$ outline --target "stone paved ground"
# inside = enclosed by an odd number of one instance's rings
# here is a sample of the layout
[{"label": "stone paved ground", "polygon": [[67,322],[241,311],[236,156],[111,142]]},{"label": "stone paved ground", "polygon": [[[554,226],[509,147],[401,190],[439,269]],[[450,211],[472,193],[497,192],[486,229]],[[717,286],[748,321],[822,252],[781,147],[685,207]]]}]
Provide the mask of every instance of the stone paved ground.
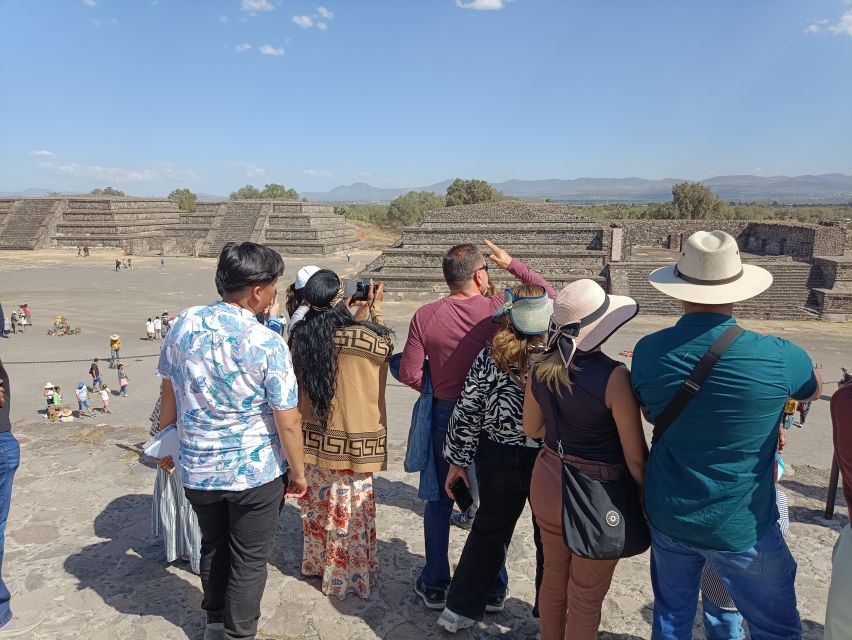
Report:
[{"label": "stone paved ground", "polygon": [[[137,447],[147,436],[146,418],[156,395],[156,380],[151,373],[158,345],[139,339],[144,318],[165,307],[173,310],[212,299],[212,260],[169,259],[163,272],[155,259],[135,258],[136,270],[122,275],[110,272],[110,253],[83,262],[67,252],[0,253],[1,300],[8,312],[11,305],[27,301],[36,315],[36,327],[27,334],[0,341],[0,356],[5,362],[84,361],[49,364],[9,364],[14,386],[13,427],[22,443],[22,464],[17,476],[7,534],[4,576],[14,592],[13,607],[18,610],[41,609],[48,619],[32,639],[74,638],[201,638],[200,581],[182,565],[166,565],[161,544],[149,534],[153,469],[137,455]],[[381,573],[369,603],[351,596],[344,601],[322,597],[318,581],[300,577],[301,532],[297,511],[292,504],[284,508],[262,608],[261,637],[270,638],[411,640],[450,637],[435,630],[436,613],[425,610],[410,590],[423,561],[422,506],[416,497],[416,478],[403,472],[401,463],[413,393],[393,382],[388,389],[390,469],[376,478]],[[807,638],[821,638],[832,545],[847,512],[843,503],[830,523],[821,518],[831,452],[827,402],[816,404],[805,429],[791,431],[784,484],[790,494],[792,527],[788,539],[799,565],[798,596]],[[113,413],[60,426],[48,425],[38,412],[43,408],[40,389],[46,379],[63,386],[68,400],[75,382],[86,379],[89,357],[104,354],[107,335],[117,329],[124,337],[131,372],[132,396],[113,400]],[[520,523],[508,557],[511,595],[504,613],[488,617],[485,623],[460,637],[533,639],[538,628],[531,616],[533,566],[529,513]],[[647,554],[620,563],[603,611],[602,638],[648,638],[651,593]],[[808,348],[831,380],[848,357],[852,326],[787,322],[745,324],[797,340]],[[606,350],[612,355],[632,346],[639,336],[671,323],[671,319],[639,318],[612,339]],[[84,332],[77,337],[50,338],[43,331],[54,313],[66,313]],[[387,304],[385,313],[401,344],[414,304]],[[371,256],[359,251],[350,264],[335,258],[322,264],[343,272],[356,272]],[[464,541],[464,531],[452,530],[451,559],[456,561]],[[306,262],[288,262],[287,278]],[[102,368],[108,383],[115,372]]]}]

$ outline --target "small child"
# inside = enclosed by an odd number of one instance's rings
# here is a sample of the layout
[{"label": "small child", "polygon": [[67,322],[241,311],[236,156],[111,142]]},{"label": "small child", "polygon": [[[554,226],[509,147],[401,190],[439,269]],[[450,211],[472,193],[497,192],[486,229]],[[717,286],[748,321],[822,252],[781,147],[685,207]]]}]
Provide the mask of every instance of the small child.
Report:
[{"label": "small child", "polygon": [[119,364],[118,369],[118,376],[120,388],[120,394],[123,398],[128,396],[128,377],[125,368],[125,364]]},{"label": "small child", "polygon": [[110,401],[110,391],[107,385],[103,384],[101,388],[100,395],[102,400],[103,406],[103,412],[108,413],[112,413],[109,407]]}]

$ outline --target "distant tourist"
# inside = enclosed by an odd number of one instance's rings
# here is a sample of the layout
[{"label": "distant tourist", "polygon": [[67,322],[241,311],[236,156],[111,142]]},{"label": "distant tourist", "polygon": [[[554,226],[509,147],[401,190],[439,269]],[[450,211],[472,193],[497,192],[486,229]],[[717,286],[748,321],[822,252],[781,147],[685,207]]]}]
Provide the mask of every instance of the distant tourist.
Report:
[{"label": "distant tourist", "polygon": [[[225,244],[219,256],[215,280],[222,299],[210,305],[191,307],[178,315],[162,348],[157,373],[163,380],[159,423],[161,427],[177,423],[181,454],[178,466],[186,495],[197,516],[202,535],[201,558],[202,605],[207,614],[206,639],[255,638],[281,503],[284,498],[304,496],[307,486],[304,470],[302,432],[296,380],[287,344],[255,318],[270,304],[284,267],[280,254],[271,249],[251,242]],[[284,475],[289,469],[289,485],[285,491]]]},{"label": "distant tourist", "polygon": [[20,305],[18,312],[18,322],[21,329],[22,333],[26,333],[26,327],[30,325],[30,317],[28,308],[24,305]]},{"label": "distant tourist", "polygon": [[0,336],[7,338],[6,331],[6,321],[5,314],[1,303],[0,306]]},{"label": "distant tourist", "polygon": [[165,267],[165,262],[164,257],[161,257],[160,264],[161,269],[164,269]]},{"label": "distant tourist", "polygon": [[121,339],[119,334],[113,334],[109,336],[109,345],[111,354],[110,365],[109,363],[110,368],[115,368],[119,365],[120,357],[120,351],[122,344]]},{"label": "distant tourist", "polygon": [[92,386],[94,390],[98,390],[103,384],[103,381],[100,374],[98,362],[98,358],[94,358],[89,370],[89,373],[92,378]]},{"label": "distant tourist", "polygon": [[842,484],[845,501],[849,509],[849,522],[846,522],[834,547],[832,559],[832,572],[827,605],[824,635],[825,640],[847,640],[852,637],[852,548],[852,384],[846,384],[833,393],[830,404],[835,455],[842,477]]},{"label": "distant tourist", "polygon": [[76,391],[76,395],[78,402],[78,411],[80,416],[86,415],[92,417],[94,413],[90,405],[88,395],[88,390],[84,382],[80,382],[77,387]]},{"label": "distant tourist", "polygon": [[608,295],[594,280],[582,279],[565,286],[556,298],[545,352],[533,357],[533,371],[527,382],[524,404],[524,431],[528,437],[543,437],[545,445],[533,469],[530,493],[532,510],[540,529],[544,554],[544,572],[540,592],[541,640],[585,639],[592,640],[597,637],[603,602],[619,559],[590,559],[573,553],[565,543],[563,531],[563,459],[594,481],[611,481],[630,475],[640,493],[644,480],[647,449],[638,405],[631,388],[629,372],[625,366],[602,352],[600,346],[638,313],[638,304],[629,297]]},{"label": "distant tourist", "polygon": [[46,403],[46,416],[50,421],[54,421],[56,417],[55,413],[54,398],[54,385],[48,381],[44,386],[43,393]]},{"label": "distant tourist", "polygon": [[[529,499],[532,471],[542,445],[542,440],[529,438],[523,432],[524,390],[529,371],[530,356],[544,346],[553,306],[543,287],[535,285],[517,285],[505,293],[506,303],[493,315],[499,329],[488,345],[477,356],[466,378],[463,390],[449,423],[443,454],[450,467],[443,489],[452,497],[452,485],[460,478],[469,487],[474,473],[474,457],[478,462],[480,504],[448,591],[447,604],[437,623],[452,633],[472,626],[488,611],[499,611],[504,607],[505,593],[492,594],[490,590],[504,564],[515,527]],[[538,617],[538,594],[543,568],[543,557],[539,527],[533,517],[533,536],[536,558],[535,582],[536,594],[533,616]]]},{"label": "distant tourist", "polygon": [[122,260],[116,259],[115,264],[115,270],[116,272],[120,272],[122,270],[122,266],[121,261]]},{"label": "distant tourist", "polygon": [[779,441],[779,419],[787,399],[808,400],[820,397],[822,380],[804,349],[783,339],[740,330],[733,315],[734,303],[751,298],[771,287],[772,275],[760,266],[742,263],[735,238],[721,231],[692,233],[685,242],[676,264],[655,270],[648,279],[656,289],[682,302],[684,314],[675,326],[642,338],[634,349],[632,384],[651,424],[670,413],[670,403],[703,356],[723,334],[732,341],[700,387],[681,408],[667,430],[654,436],[647,467],[644,501],[652,535],[652,584],[655,596],[651,636],[656,640],[689,638],[692,634],[702,567],[709,561],[725,583],[754,638],[801,638],[802,631],[795,591],[796,565],[780,532],[774,482],[774,453]]},{"label": "distant tourist", "polygon": [[165,338],[168,332],[170,323],[170,318],[168,310],[164,310],[160,317],[161,318],[162,334]]},{"label": "distant tourist", "polygon": [[[431,425],[416,425],[430,432],[431,448],[423,452],[427,460],[421,479],[420,496],[426,500],[424,513],[425,565],[415,584],[415,592],[430,609],[442,610],[446,605],[446,596],[451,577],[448,555],[450,523],[453,501],[442,488],[450,467],[442,455],[448,424],[463,388],[466,376],[477,355],[497,330],[497,325],[490,321],[492,314],[506,302],[502,294],[490,298],[484,295],[489,289],[489,262],[473,244],[453,246],[442,259],[443,274],[450,291],[448,296],[419,308],[411,321],[406,345],[402,357],[399,375],[402,382],[421,392],[424,379],[424,364],[428,358],[433,393]],[[551,297],[555,294],[546,281],[524,264],[490,242],[485,241],[492,253],[489,260],[499,268],[504,269],[524,283],[543,286]],[[504,596],[507,588],[504,570],[494,584],[485,586],[493,596]]]},{"label": "distant tourist", "polygon": [[148,318],[145,327],[147,338],[149,341],[154,340],[155,336],[155,327],[152,318]]},{"label": "distant tourist", "polygon": [[131,258],[127,258],[126,262],[127,266],[128,269],[131,270],[133,269],[132,264],[132,260]]},{"label": "distant tourist", "polygon": [[126,370],[126,366],[123,364],[119,364],[117,370],[118,379],[120,388],[120,394],[123,398],[128,396],[128,378]]},{"label": "distant tourist", "polygon": [[[0,359],[0,454],[0,516],[0,568],[1,570],[4,553],[5,531],[11,503],[13,479],[20,462],[20,445],[12,433],[10,416],[11,400],[11,392],[8,374]],[[22,636],[36,629],[42,622],[42,617],[34,614],[13,614],[10,607],[11,593],[2,578],[2,571],[0,571],[0,638],[6,638]]]},{"label": "distant tourist", "polygon": [[101,388],[99,393],[102,401],[102,412],[107,413],[111,413],[110,408],[110,391],[107,385],[103,384]]},{"label": "distant tourist", "polygon": [[158,340],[162,338],[162,322],[160,316],[155,316],[153,319],[153,323],[155,338]]},{"label": "distant tourist", "polygon": [[80,257],[82,256],[82,248],[79,246],[77,246],[77,256]]},{"label": "distant tourist", "polygon": [[10,316],[11,333],[16,334],[17,332],[17,328],[19,320],[17,311],[13,310]]},{"label": "distant tourist", "polygon": [[304,528],[302,574],[322,578],[321,592],[343,599],[350,592],[364,599],[371,597],[372,575],[378,571],[375,498],[373,487],[373,473],[387,469],[385,385],[389,357],[393,351],[391,332],[383,326],[381,310],[384,289],[370,287],[367,303],[371,311],[370,321],[356,321],[344,302],[344,284],[334,272],[320,269],[303,288],[303,299],[310,309],[290,336],[299,390],[299,411],[302,417],[307,493],[300,500]]}]

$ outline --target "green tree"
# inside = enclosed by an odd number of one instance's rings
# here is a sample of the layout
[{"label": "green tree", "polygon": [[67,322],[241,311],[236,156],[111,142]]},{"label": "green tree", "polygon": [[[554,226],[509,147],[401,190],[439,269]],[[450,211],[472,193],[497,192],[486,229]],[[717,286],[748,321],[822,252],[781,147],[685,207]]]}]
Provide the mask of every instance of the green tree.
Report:
[{"label": "green tree", "polygon": [[247,200],[262,199],[261,191],[252,185],[247,185],[230,194],[229,198],[232,200]]},{"label": "green tree", "polygon": [[107,187],[103,188],[99,188],[93,189],[90,193],[90,195],[96,195],[113,196],[124,197],[127,195],[122,191],[118,190],[111,187]]},{"label": "green tree", "polygon": [[445,206],[451,206],[489,202],[502,199],[504,195],[485,181],[476,179],[468,180],[458,179],[457,177],[447,189]]},{"label": "green tree", "polygon": [[732,213],[727,204],[719,198],[704,184],[684,182],[676,185],[672,188],[672,203],[676,218],[695,219],[711,219],[730,218]]},{"label": "green tree", "polygon": [[264,185],[264,188],[261,192],[261,199],[274,199],[299,200],[300,196],[296,190],[292,188],[287,188],[282,185],[274,183]]},{"label": "green tree", "polygon": [[181,210],[189,212],[196,212],[196,206],[197,198],[196,194],[187,188],[182,188],[180,189],[176,189],[168,195],[168,199],[171,200],[176,201]]},{"label": "green tree", "polygon": [[425,212],[429,210],[443,207],[446,203],[444,198],[432,192],[425,191],[419,192],[411,191],[391,201],[387,213],[387,222],[396,229],[416,224]]}]

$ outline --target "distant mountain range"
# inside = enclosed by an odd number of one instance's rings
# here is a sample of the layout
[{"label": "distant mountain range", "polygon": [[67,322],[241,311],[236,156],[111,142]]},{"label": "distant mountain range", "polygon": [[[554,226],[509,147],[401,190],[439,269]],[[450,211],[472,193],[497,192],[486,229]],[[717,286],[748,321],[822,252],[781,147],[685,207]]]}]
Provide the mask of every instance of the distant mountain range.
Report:
[{"label": "distant mountain range", "polygon": [[[651,180],[639,178],[579,178],[575,179],[513,180],[490,184],[507,195],[534,200],[548,199],[552,201],[578,204],[589,203],[645,203],[671,200],[671,186],[686,180],[678,178]],[[852,202],[852,176],[843,174],[762,177],[751,175],[719,176],[699,181],[712,189],[718,196],[727,201],[748,202],[757,201],[790,204],[844,204]],[[425,187],[383,188],[364,183],[338,186],[328,192],[301,192],[309,201],[335,203],[386,203],[410,191],[429,191],[443,195],[453,180],[446,180]],[[0,192],[0,197],[40,197],[50,193],[50,189],[28,189],[18,192]],[[198,193],[199,201],[225,201],[228,197],[210,194]]]},{"label": "distant mountain range", "polygon": [[[639,178],[578,178],[576,179],[512,180],[490,184],[505,194],[526,199],[543,199],[571,203],[641,203],[671,200],[671,187],[686,180],[678,178],[651,180]],[[774,201],[790,204],[844,204],[852,202],[852,176],[841,174],[765,177],[749,175],[720,176],[699,181],[712,189],[718,196],[727,201]],[[303,196],[313,201],[340,203],[388,202],[409,191],[429,191],[444,195],[452,180],[446,180],[426,187],[394,188],[380,188],[364,183],[337,187],[327,192],[302,192]]]}]

